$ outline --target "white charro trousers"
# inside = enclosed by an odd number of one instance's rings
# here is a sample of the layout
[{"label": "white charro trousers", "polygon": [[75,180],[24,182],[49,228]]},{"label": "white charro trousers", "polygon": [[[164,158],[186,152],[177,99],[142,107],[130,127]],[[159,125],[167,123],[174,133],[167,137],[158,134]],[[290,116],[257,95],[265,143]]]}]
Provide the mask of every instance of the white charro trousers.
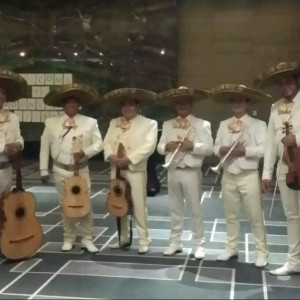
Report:
[{"label": "white charro trousers", "polygon": [[239,221],[240,205],[243,203],[248,217],[255,242],[255,256],[261,255],[267,258],[268,254],[266,242],[266,237],[262,207],[262,199],[261,188],[258,171],[256,170],[247,170],[242,173],[237,175],[224,171],[222,178],[222,196],[226,221],[227,233],[227,237],[226,248],[234,251],[238,251],[238,242],[240,219]]},{"label": "white charro trousers", "polygon": [[[88,240],[92,241],[93,237],[93,218],[92,205],[89,212],[86,216],[79,218],[71,218],[62,213],[62,219],[64,242],[68,242],[73,243],[75,242],[76,234],[76,223],[79,222],[79,230],[82,240]],[[72,177],[74,173],[55,167],[54,168],[53,173],[56,189],[58,193],[60,205],[65,193],[65,182],[68,177]],[[80,176],[86,179],[88,188],[88,193],[90,196],[91,190],[91,183],[89,175],[89,171],[87,167],[79,171]]]},{"label": "white charro trousers", "polygon": [[287,260],[289,267],[299,269],[300,271],[300,191],[293,190],[288,188],[286,184],[285,180],[279,180],[278,183],[279,188],[283,205],[284,211],[287,221],[288,246],[289,247]]},{"label": "white charro trousers", "polygon": [[3,192],[7,193],[10,192],[12,185],[12,168],[10,167],[4,169],[0,169],[0,196]]},{"label": "white charro trousers", "polygon": [[[138,171],[134,172],[129,170],[122,170],[120,175],[128,181],[131,187],[131,193],[133,205],[133,219],[137,232],[140,246],[148,246],[151,240],[150,241],[148,226],[148,216],[146,202],[147,198],[146,189],[146,171]],[[121,226],[120,243],[128,243],[130,234],[129,229],[129,216],[121,217]]]},{"label": "white charro trousers", "polygon": [[184,221],[184,206],[186,205],[191,218],[191,229],[194,248],[204,245],[204,235],[203,220],[201,200],[202,190],[202,173],[200,168],[177,168],[168,170],[168,191],[171,222],[170,244],[181,246],[181,238]]}]

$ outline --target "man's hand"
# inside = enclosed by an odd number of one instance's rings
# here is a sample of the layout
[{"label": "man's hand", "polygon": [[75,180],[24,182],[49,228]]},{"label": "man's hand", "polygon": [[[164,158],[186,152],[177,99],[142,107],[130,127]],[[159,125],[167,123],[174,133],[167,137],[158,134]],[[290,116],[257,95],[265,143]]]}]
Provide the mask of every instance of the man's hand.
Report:
[{"label": "man's hand", "polygon": [[220,146],[219,152],[221,157],[225,156],[228,152],[230,148],[231,147],[226,146],[222,146],[221,148]]},{"label": "man's hand", "polygon": [[246,151],[245,150],[245,145],[244,147],[243,143],[238,143],[234,148],[232,151],[231,155],[234,157],[238,157],[245,156]]},{"label": "man's hand", "polygon": [[178,144],[181,142],[177,141],[172,141],[168,143],[167,142],[165,149],[166,152],[174,152],[178,146]]},{"label": "man's hand", "polygon": [[116,162],[115,163],[116,166],[121,169],[127,169],[129,164],[130,164],[130,161],[127,156],[123,156],[122,158],[118,158]]},{"label": "man's hand", "polygon": [[119,159],[116,155],[110,155],[108,159],[114,166]]},{"label": "man's hand", "polygon": [[271,180],[267,179],[263,179],[261,184],[262,190],[263,193],[268,194],[270,193]]},{"label": "man's hand", "polygon": [[80,150],[79,152],[73,153],[74,160],[76,161],[80,161],[85,155],[84,151]]},{"label": "man's hand", "polygon": [[296,139],[295,135],[290,133],[288,135],[282,138],[281,142],[287,147],[291,146],[292,147],[297,146]]},{"label": "man's hand", "polygon": [[44,184],[48,184],[50,180],[50,179],[49,175],[45,175],[47,176],[41,176],[41,182]]},{"label": "man's hand", "polygon": [[188,152],[193,150],[194,146],[193,142],[187,138],[186,138],[179,144],[181,144],[179,150],[183,152]]},{"label": "man's hand", "polygon": [[16,143],[9,143],[5,145],[4,150],[4,154],[5,152],[8,156],[12,156],[14,155],[20,151],[21,151],[21,144],[18,142],[14,142]]}]

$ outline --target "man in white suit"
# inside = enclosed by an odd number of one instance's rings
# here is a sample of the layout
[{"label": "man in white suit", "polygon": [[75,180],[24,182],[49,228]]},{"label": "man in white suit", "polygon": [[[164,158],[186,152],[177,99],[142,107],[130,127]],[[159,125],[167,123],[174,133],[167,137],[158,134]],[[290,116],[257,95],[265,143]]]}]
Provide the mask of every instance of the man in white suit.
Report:
[{"label": "man in white suit", "polygon": [[[88,86],[74,83],[73,84],[62,86],[48,93],[44,99],[45,104],[59,107],[63,107],[64,113],[62,116],[52,117],[46,120],[44,132],[41,138],[40,159],[41,180],[45,184],[49,182],[49,174],[48,170],[49,156],[51,156],[53,163],[53,174],[56,188],[61,202],[65,194],[65,180],[74,175],[74,162],[79,160],[79,175],[87,181],[88,191],[90,196],[91,181],[89,176],[88,159],[102,151],[103,147],[103,143],[96,119],[84,116],[78,113],[80,106],[89,104],[94,102],[98,99],[98,95],[97,91]],[[62,213],[62,218],[64,234],[64,239],[62,247],[62,251],[71,251],[75,242],[75,233],[77,220],[79,220],[81,236],[81,248],[87,249],[90,252],[99,252],[93,241],[93,213],[91,208],[88,214],[78,219],[69,217]],[[79,138],[83,141],[81,149],[74,149],[73,138]]]},{"label": "man in white suit", "polygon": [[243,203],[250,222],[252,232],[255,242],[255,267],[263,267],[267,265],[268,251],[267,252],[266,237],[262,207],[262,200],[258,169],[259,161],[264,152],[266,132],[267,127],[265,122],[248,116],[249,102],[254,102],[266,100],[269,96],[256,90],[248,88],[246,86],[235,84],[222,84],[212,89],[213,99],[220,103],[230,103],[234,116],[221,122],[217,134],[214,147],[214,154],[223,158],[231,149],[232,151],[230,155],[223,165],[222,186],[222,196],[226,221],[227,235],[225,250],[218,256],[217,260],[222,261],[226,261],[233,257],[237,257],[238,253],[239,220],[240,206]]},{"label": "man in white suit", "polygon": [[[262,188],[265,193],[270,192],[270,185],[274,169],[274,164],[278,161],[276,174],[280,193],[285,215],[287,219],[288,247],[288,254],[286,262],[282,267],[270,271],[271,274],[280,276],[292,274],[300,271],[300,212],[299,208],[300,202],[300,191],[288,188],[286,181],[286,174],[288,171],[288,167],[285,154],[281,160],[285,147],[300,147],[300,87],[299,83],[300,65],[298,62],[281,62],[274,66],[266,73],[261,73],[255,81],[256,85],[261,88],[277,85],[282,98],[272,105],[267,132],[266,148],[264,158],[264,165],[262,181]],[[291,125],[290,132],[287,136],[284,132],[285,122]]]},{"label": "man in white suit", "polygon": [[[150,155],[154,152],[157,140],[157,122],[147,118],[139,114],[140,104],[147,101],[153,101],[156,95],[155,93],[147,90],[132,88],[121,88],[109,92],[104,97],[104,101],[109,105],[118,106],[121,110],[121,117],[115,118],[111,120],[107,133],[104,140],[104,159],[111,162],[111,174],[112,180],[116,175],[116,168],[120,168],[120,175],[128,181],[131,187],[131,193],[133,205],[133,218],[137,231],[139,243],[138,254],[148,253],[150,240],[148,228],[148,219],[146,201],[146,187],[147,185],[146,172],[147,161]],[[127,248],[131,243],[130,239],[128,221],[128,215],[121,218],[121,226],[119,242],[111,246],[112,249]],[[122,143],[125,149],[125,153],[121,158],[117,157],[119,143]]]},{"label": "man in white suit", "polygon": [[174,105],[177,113],[177,117],[164,122],[162,133],[157,149],[160,154],[165,156],[166,163],[170,162],[171,157],[177,152],[173,160],[168,168],[168,190],[171,219],[171,229],[169,246],[164,252],[164,256],[170,256],[182,252],[182,243],[181,238],[183,227],[184,205],[185,203],[191,215],[191,226],[193,242],[193,254],[196,259],[203,259],[205,255],[203,218],[202,213],[201,201],[202,187],[202,176],[201,167],[205,157],[212,154],[213,150],[213,142],[211,134],[211,127],[209,122],[196,117],[192,114],[193,102],[207,98],[209,92],[202,90],[195,90],[184,87],[179,87],[181,88],[168,90],[157,95],[157,103],[161,105]]},{"label": "man in white suit", "polygon": [[0,74],[0,194],[10,192],[12,184],[12,172],[11,161],[13,161],[15,155],[23,149],[23,139],[20,133],[20,127],[17,115],[4,108],[5,102],[10,102],[15,101],[23,97],[25,98],[27,85],[25,80],[17,74],[7,71],[1,71]]}]

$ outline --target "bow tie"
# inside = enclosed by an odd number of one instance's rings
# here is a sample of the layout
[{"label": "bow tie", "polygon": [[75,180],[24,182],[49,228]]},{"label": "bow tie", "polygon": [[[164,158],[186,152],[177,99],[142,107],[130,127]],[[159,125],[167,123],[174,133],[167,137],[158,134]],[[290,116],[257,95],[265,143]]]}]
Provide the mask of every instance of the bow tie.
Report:
[{"label": "bow tie", "polygon": [[77,128],[77,126],[75,122],[75,119],[73,118],[67,118],[63,123],[63,127],[64,129],[75,128],[73,129]]},{"label": "bow tie", "polygon": [[177,128],[185,130],[189,128],[191,125],[189,121],[185,118],[179,117],[177,117],[174,122],[173,124],[173,128]]},{"label": "bow tie", "polygon": [[9,122],[9,116],[8,112],[4,110],[0,110],[0,123]]},{"label": "bow tie", "polygon": [[278,114],[290,114],[293,106],[294,104],[294,102],[293,101],[287,102],[288,101],[283,101],[280,105],[278,109]]},{"label": "bow tie", "polygon": [[130,130],[130,121],[128,121],[125,117],[121,117],[117,120],[116,127],[120,128],[124,131],[128,130],[129,128]]},{"label": "bow tie", "polygon": [[228,126],[229,131],[232,133],[238,133],[244,131],[246,128],[246,126],[244,122],[240,120],[233,120]]}]

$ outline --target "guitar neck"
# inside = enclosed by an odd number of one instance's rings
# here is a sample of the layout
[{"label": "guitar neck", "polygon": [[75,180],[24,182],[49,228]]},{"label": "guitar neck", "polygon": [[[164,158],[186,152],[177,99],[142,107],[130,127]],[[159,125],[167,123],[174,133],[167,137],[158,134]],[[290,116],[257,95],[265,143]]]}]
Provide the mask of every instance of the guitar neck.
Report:
[{"label": "guitar neck", "polygon": [[16,189],[19,190],[23,190],[22,185],[22,180],[21,169],[17,169],[19,170],[16,170]]},{"label": "guitar neck", "polygon": [[[123,156],[124,156],[125,150],[124,145],[121,143],[119,143],[117,153],[117,157],[120,158]],[[121,171],[120,168],[117,167],[116,172],[116,178],[120,178],[121,177],[120,172]]]},{"label": "guitar neck", "polygon": [[76,160],[74,162],[74,176],[79,176],[79,162],[80,161]]}]

